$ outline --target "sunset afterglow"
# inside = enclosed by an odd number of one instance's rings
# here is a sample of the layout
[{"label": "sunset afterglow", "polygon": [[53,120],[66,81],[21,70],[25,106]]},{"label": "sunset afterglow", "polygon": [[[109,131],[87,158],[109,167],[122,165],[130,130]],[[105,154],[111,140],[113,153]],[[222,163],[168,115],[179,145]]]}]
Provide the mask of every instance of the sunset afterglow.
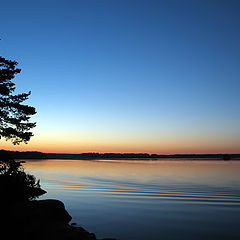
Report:
[{"label": "sunset afterglow", "polygon": [[239,13],[233,3],[221,1],[174,1],[174,5],[166,1],[141,1],[137,3],[133,1],[94,1],[94,5],[86,1],[40,1],[36,5],[35,1],[14,1],[14,9],[11,2],[6,1],[1,3],[1,16],[4,20],[1,29],[0,50],[4,57],[18,61],[22,72],[16,76],[16,92],[32,92],[27,104],[36,107],[37,113],[32,120],[37,122],[37,127],[33,129],[34,136],[27,145],[15,146],[1,138],[0,148],[21,151],[33,151],[71,153],[92,152],[141,152],[165,154],[180,153],[240,153],[240,105],[239,88],[240,64],[239,44],[240,40],[239,21]]}]

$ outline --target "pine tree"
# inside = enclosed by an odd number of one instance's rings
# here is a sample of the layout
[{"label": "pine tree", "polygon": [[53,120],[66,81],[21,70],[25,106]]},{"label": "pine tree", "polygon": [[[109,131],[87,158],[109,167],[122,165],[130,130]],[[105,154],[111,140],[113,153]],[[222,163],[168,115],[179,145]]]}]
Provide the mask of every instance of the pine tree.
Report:
[{"label": "pine tree", "polygon": [[14,144],[18,144],[23,142],[27,143],[33,135],[31,129],[36,126],[36,122],[29,122],[30,117],[36,113],[35,108],[27,105],[21,104],[26,100],[27,100],[31,92],[19,94],[14,95],[15,85],[13,79],[16,74],[20,73],[21,69],[16,68],[17,62],[15,61],[7,60],[0,56],[0,138],[3,137],[6,139],[10,139]]},{"label": "pine tree", "polygon": [[[23,142],[27,143],[33,135],[31,129],[36,126],[36,122],[29,122],[31,116],[36,113],[35,108],[27,105],[21,104],[26,100],[27,100],[31,92],[19,94],[14,94],[15,88],[15,84],[13,80],[16,74],[20,73],[21,69],[16,68],[17,62],[0,57],[0,138],[10,139],[14,145]],[[8,154],[3,149],[0,153],[0,193],[1,191],[0,203],[10,203],[16,201],[24,201],[34,199],[47,192],[41,189],[40,182],[32,175],[25,172],[22,166],[23,161],[16,161]]]}]

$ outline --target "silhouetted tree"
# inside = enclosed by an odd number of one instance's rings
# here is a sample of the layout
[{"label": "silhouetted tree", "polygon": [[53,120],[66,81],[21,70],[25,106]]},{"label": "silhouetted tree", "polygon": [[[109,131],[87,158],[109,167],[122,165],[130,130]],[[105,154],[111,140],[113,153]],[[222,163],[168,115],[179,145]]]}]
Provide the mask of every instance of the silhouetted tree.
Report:
[{"label": "silhouetted tree", "polygon": [[18,144],[22,142],[27,143],[33,135],[30,130],[37,124],[29,122],[30,117],[36,113],[35,108],[21,103],[27,100],[31,92],[13,95],[15,88],[15,83],[12,81],[16,74],[20,73],[21,69],[16,68],[17,62],[15,61],[7,60],[0,56],[0,138],[3,137],[11,140],[14,144]]},{"label": "silhouetted tree", "polygon": [[[12,81],[16,74],[20,73],[20,69],[16,68],[17,62],[0,57],[0,137],[11,140],[13,144],[19,144],[23,142],[27,143],[33,135],[30,130],[37,124],[29,122],[31,116],[36,113],[35,108],[21,103],[27,100],[31,92],[13,95],[15,88],[15,83]],[[40,184],[33,175],[27,174],[22,166],[22,161],[16,161],[8,154],[4,151],[0,151],[0,202],[8,203],[15,201],[24,201],[33,199],[45,193],[45,191],[41,189]]]},{"label": "silhouetted tree", "polygon": [[7,203],[31,200],[36,198],[47,192],[40,187],[40,180],[36,180],[35,176],[32,175],[25,172],[22,166],[23,161],[16,161],[8,154],[5,151],[1,150],[0,153],[0,202],[7,202]]}]

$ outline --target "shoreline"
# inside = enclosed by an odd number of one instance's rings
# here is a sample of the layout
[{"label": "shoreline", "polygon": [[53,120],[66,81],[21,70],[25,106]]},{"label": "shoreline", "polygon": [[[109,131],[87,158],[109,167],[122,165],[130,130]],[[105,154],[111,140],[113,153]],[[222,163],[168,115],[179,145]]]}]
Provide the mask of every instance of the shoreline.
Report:
[{"label": "shoreline", "polygon": [[54,153],[32,152],[24,152],[14,151],[0,150],[5,152],[10,155],[14,159],[54,159],[77,160],[133,160],[145,160],[149,161],[162,160],[192,160],[190,161],[197,160],[222,160],[226,161],[233,160],[240,160],[240,154],[223,154],[225,153],[217,154],[183,154],[161,155],[157,154],[139,153],[90,153],[70,154]]}]

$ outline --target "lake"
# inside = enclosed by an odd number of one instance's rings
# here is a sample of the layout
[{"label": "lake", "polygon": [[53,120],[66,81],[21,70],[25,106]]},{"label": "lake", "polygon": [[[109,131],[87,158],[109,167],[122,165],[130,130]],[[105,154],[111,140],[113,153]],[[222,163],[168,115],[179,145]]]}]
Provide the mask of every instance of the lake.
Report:
[{"label": "lake", "polygon": [[240,239],[240,161],[236,161],[194,160],[160,160],[150,161],[142,160],[136,161],[114,160],[27,160],[24,166],[26,170],[41,180],[41,185],[47,192],[41,199],[50,198],[58,199],[64,202],[66,208],[77,224],[96,234],[97,238],[110,237],[126,240],[204,240]]}]

